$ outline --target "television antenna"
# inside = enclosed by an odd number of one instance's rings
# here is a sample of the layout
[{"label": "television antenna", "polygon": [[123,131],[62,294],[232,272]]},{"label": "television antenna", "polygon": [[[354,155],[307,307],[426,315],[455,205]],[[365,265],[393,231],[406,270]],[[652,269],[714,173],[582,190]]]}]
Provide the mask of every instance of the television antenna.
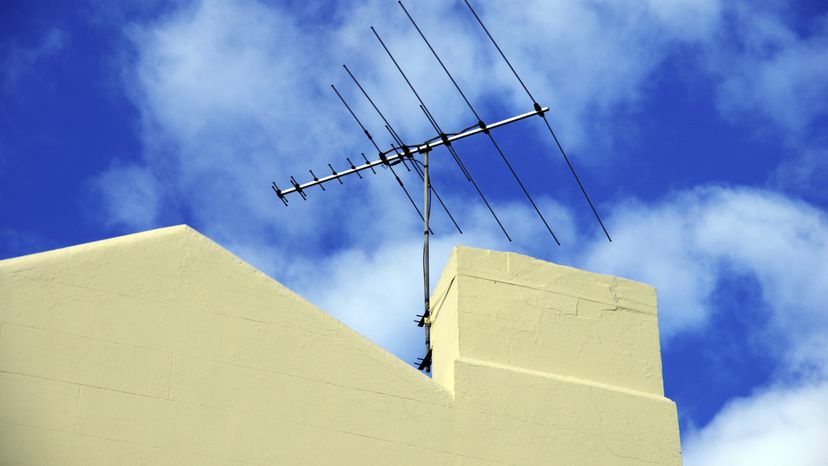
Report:
[{"label": "television antenna", "polygon": [[[287,195],[296,194],[303,199],[307,199],[307,190],[317,186],[325,191],[325,184],[335,180],[342,184],[341,178],[354,175],[362,179],[362,172],[369,170],[376,175],[376,168],[385,168],[389,170],[423,222],[423,269],[424,309],[415,322],[425,330],[425,355],[417,361],[418,370],[430,371],[432,348],[430,340],[430,300],[429,239],[434,233],[430,225],[432,193],[458,232],[462,234],[462,230],[434,186],[430,176],[430,153],[437,148],[445,147],[464,176],[472,185],[507,239],[513,241],[502,222],[472,176],[453,143],[482,133],[486,136],[557,245],[560,242],[493,135],[492,130],[536,116],[541,117],[608,241],[612,240],[606,228],[547,117],[549,108],[539,104],[468,0],[463,0],[471,13],[532,102],[532,110],[492,123],[486,124],[412,16],[400,0],[399,5],[466,104],[477,121],[470,126],[453,133],[444,132],[400,65],[375,28],[371,27],[372,32],[419,103],[419,108],[437,134],[433,137],[415,144],[407,144],[390,123],[350,69],[343,65],[345,71],[382,120],[392,142],[389,149],[383,149],[336,87],[331,85],[333,91],[348,111],[376,151],[378,158],[370,162],[362,152],[363,163],[356,165],[347,157],[348,168],[338,171],[328,164],[331,174],[319,177],[310,169],[311,180],[301,184],[291,175],[289,188],[281,189],[274,181],[271,187],[284,205],[288,205]],[[423,196],[421,211],[405,184],[393,167],[400,165],[408,172],[413,170],[423,183]]]}]

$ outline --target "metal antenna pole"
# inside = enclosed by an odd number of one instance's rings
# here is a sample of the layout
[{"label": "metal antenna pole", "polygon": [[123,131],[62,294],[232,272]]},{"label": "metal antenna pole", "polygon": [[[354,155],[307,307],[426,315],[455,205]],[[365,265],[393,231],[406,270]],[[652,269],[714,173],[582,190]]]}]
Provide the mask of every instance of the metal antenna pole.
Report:
[{"label": "metal antenna pole", "polygon": [[430,195],[429,160],[429,150],[425,150],[423,154],[424,201],[423,209],[424,219],[424,237],[423,256],[424,278],[424,311],[425,335],[426,357],[423,362],[430,371],[430,369],[430,312],[430,300],[429,261],[430,257],[429,250],[429,240],[430,232],[429,228],[430,208]]}]

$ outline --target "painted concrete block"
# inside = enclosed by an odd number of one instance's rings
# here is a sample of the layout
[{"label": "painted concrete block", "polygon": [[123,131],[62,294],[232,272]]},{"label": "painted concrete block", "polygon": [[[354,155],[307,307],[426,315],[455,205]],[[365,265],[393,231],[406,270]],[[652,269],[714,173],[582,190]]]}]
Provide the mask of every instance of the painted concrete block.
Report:
[{"label": "painted concrete block", "polygon": [[251,460],[252,432],[253,420],[251,416],[233,411],[217,409],[198,405],[87,387],[82,387],[79,400],[78,417],[78,433],[93,437],[177,451],[223,459],[243,462]]},{"label": "painted concrete block", "polygon": [[[326,398],[326,384],[314,380],[197,358],[178,356],[174,360],[170,400],[253,415],[309,424],[322,424],[323,414],[319,407],[324,405]],[[270,400],[266,404],[261,400]]]},{"label": "painted concrete block", "polygon": [[128,345],[113,343],[80,336],[5,323],[0,334],[0,371],[15,373],[59,381],[107,388],[151,396],[166,397],[169,392],[171,357],[169,353]]},{"label": "painted concrete block", "polygon": [[661,365],[654,289],[646,285],[551,264],[524,256],[465,248],[455,249],[433,294],[431,321],[434,378],[428,378],[190,228],[178,226],[0,262],[0,464],[200,464],[233,465],[309,464],[446,465],[560,464],[589,465],[681,464],[675,405],[662,395]]},{"label": "painted concrete block", "polygon": [[[489,252],[484,253],[466,248],[457,248],[456,269],[447,268],[446,273],[455,276],[452,285],[456,290],[459,313],[455,324],[461,332],[459,356],[535,370],[561,374],[658,394],[663,394],[657,318],[654,312],[655,298],[650,292],[652,288],[624,280],[556,265],[513,254]],[[464,259],[472,262],[475,267],[471,275],[463,274],[471,269],[463,264]],[[635,302],[636,308],[624,308],[619,301]],[[440,316],[435,316],[435,332],[440,325]],[[503,263],[508,263],[509,272],[502,271]],[[547,284],[542,282],[544,274],[549,277]],[[645,299],[651,299],[649,303],[638,303]],[[565,289],[561,292],[561,283],[565,283]]]},{"label": "painted concrete block", "polygon": [[70,432],[74,430],[77,411],[77,403],[80,386],[70,384],[16,374],[0,372],[0,422]]}]

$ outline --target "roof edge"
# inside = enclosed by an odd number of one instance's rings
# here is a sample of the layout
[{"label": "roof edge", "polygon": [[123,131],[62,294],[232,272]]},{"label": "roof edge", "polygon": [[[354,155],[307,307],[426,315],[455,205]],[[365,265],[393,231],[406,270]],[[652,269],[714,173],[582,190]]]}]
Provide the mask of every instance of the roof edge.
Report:
[{"label": "roof edge", "polygon": [[21,262],[26,261],[34,261],[47,260],[53,257],[68,254],[72,254],[96,249],[107,246],[126,244],[165,236],[179,234],[195,234],[209,240],[207,237],[188,225],[184,224],[169,226],[134,233],[99,239],[88,242],[70,245],[58,248],[8,258],[4,259],[0,259],[0,267],[17,265]]}]

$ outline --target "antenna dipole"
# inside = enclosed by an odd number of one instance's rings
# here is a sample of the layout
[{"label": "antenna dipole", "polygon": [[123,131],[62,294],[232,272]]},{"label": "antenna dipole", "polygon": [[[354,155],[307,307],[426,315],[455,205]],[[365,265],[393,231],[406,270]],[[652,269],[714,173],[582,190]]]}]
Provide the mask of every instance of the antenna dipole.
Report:
[{"label": "antenna dipole", "polygon": [[[513,167],[492,134],[487,132],[486,134],[496,150],[542,222],[552,237],[556,244],[560,246],[560,242],[523,183],[518,176]],[[482,119],[443,62],[411,15],[400,0],[398,3],[412,24],[440,65],[471,111],[478,120],[482,122]],[[419,96],[415,90],[415,94],[420,101],[425,110],[429,113]],[[390,57],[390,52],[384,44],[383,46]],[[410,83],[406,77],[406,81],[411,87]],[[397,66],[402,74],[402,69]]]},{"label": "antenna dipole", "polygon": [[[579,187],[582,193],[609,242],[613,242],[601,218],[591,200],[584,186],[576,172],[571,162],[547,118],[545,114],[541,114],[547,128],[554,140],[561,154],[569,168]],[[500,47],[468,0],[464,0],[466,5],[509,68],[533,103],[536,110],[540,106]]]}]

